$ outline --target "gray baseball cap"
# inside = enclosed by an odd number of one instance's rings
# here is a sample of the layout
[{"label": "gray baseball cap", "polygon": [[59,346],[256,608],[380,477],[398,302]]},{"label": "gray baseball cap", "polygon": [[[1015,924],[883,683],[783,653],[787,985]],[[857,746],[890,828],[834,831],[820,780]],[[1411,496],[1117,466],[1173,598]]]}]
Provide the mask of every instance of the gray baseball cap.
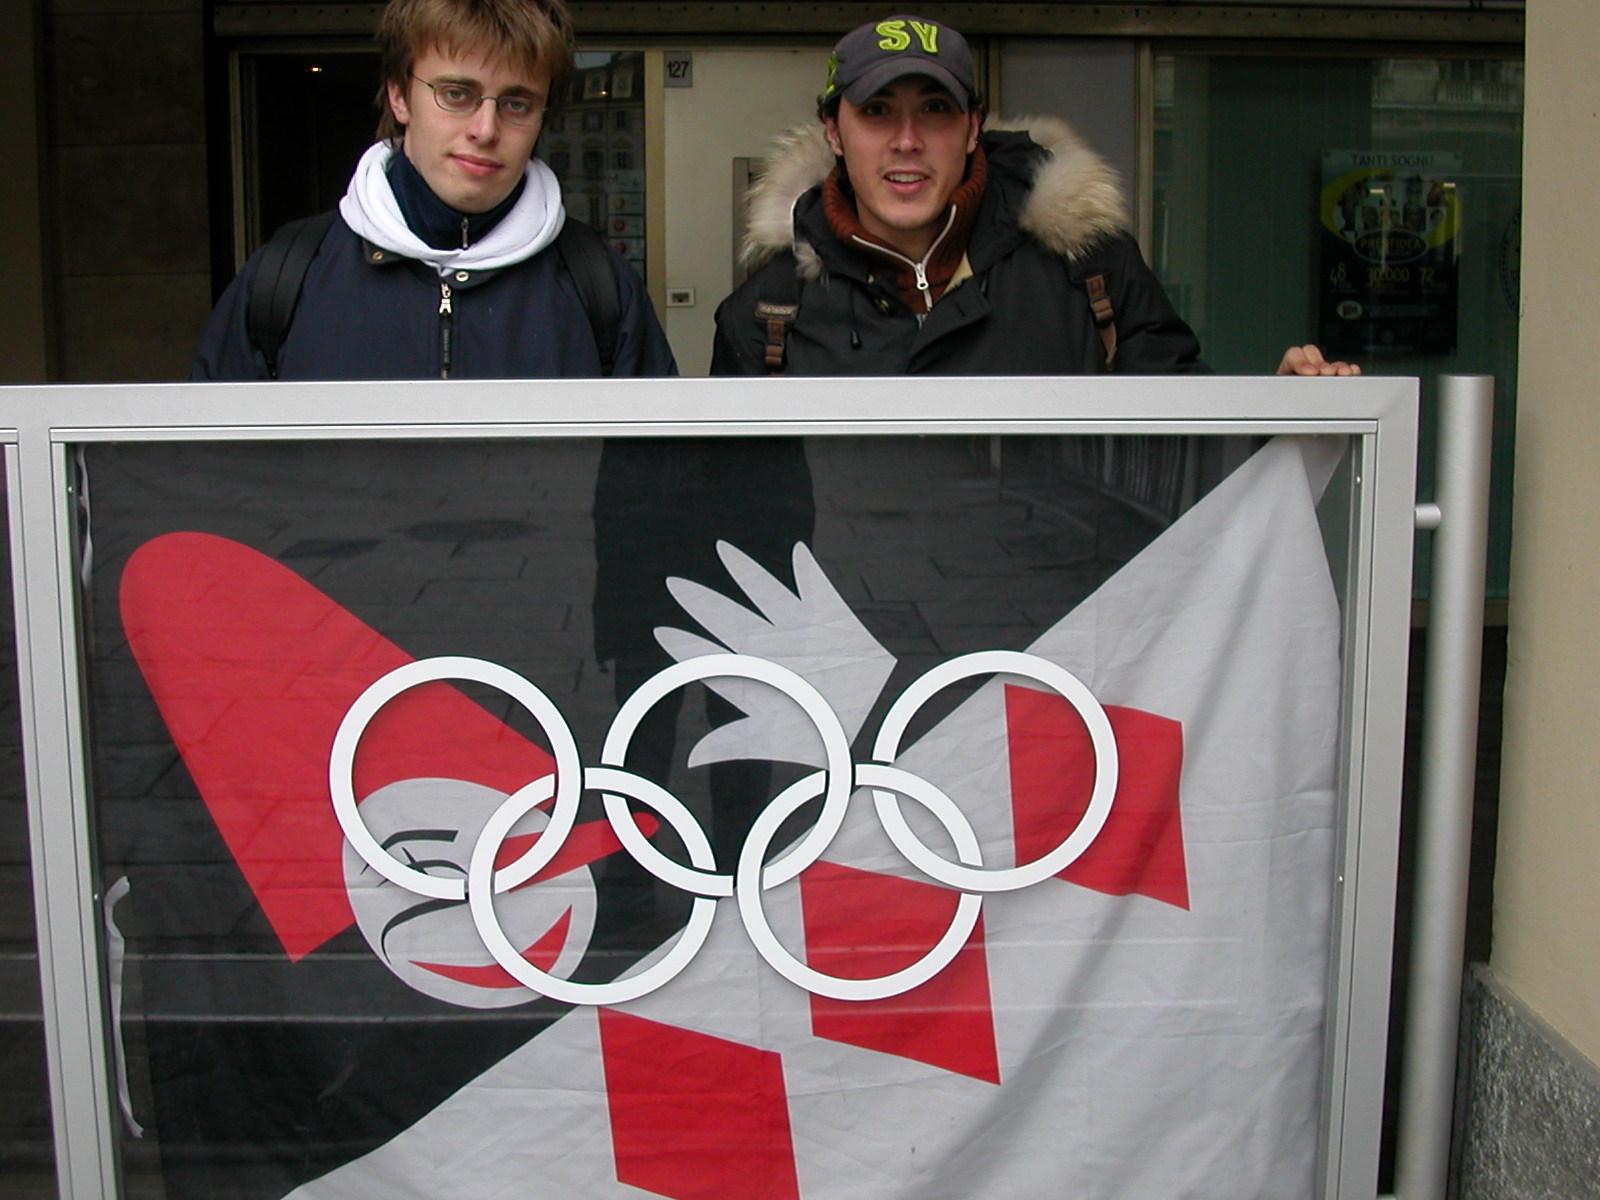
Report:
[{"label": "gray baseball cap", "polygon": [[896,79],[912,75],[928,76],[948,90],[964,112],[968,110],[975,94],[972,55],[966,40],[958,31],[940,22],[909,15],[899,15],[863,25],[841,38],[828,61],[828,80],[818,99],[819,107],[827,107],[840,96],[859,106]]}]

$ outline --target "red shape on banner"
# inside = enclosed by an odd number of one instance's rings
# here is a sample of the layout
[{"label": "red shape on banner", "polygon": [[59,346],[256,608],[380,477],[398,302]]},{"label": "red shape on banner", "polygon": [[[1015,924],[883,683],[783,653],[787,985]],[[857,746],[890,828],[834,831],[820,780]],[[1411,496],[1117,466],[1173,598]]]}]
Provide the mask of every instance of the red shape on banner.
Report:
[{"label": "red shape on banner", "polygon": [[618,1181],[677,1200],[797,1200],[799,1193],[781,1055],[716,1037],[602,1008],[597,1013]]},{"label": "red shape on banner", "polygon": [[[1083,854],[1057,877],[1096,891],[1117,895],[1140,894],[1187,910],[1189,903],[1179,795],[1183,748],[1181,723],[1143,710],[1104,706],[1118,749],[1119,781],[1105,826]],[[1085,724],[1067,700],[1055,694],[1007,685],[1005,689],[1016,862],[1029,862],[1049,852],[1067,835],[1086,810],[1095,777],[1094,753]]]},{"label": "red shape on banner", "polygon": [[[518,885],[516,890],[553,879],[620,851],[623,845],[607,819],[601,819],[574,826],[551,860],[528,880]],[[508,836],[496,854],[494,865],[496,870],[509,866],[522,856],[542,836],[541,832]],[[646,838],[652,836],[659,827],[659,820],[647,813],[631,814],[635,825]]]},{"label": "red shape on banner", "polygon": [[[949,965],[927,982],[900,995],[877,1001],[842,1001],[811,995],[812,1032],[819,1037],[917,1061],[997,1085],[1000,1077],[981,916],[967,941]],[[813,969],[842,978],[877,977],[906,968],[931,949],[950,926],[960,894],[933,884],[822,862],[800,875],[807,962]]]},{"label": "red shape on banner", "polygon": [[[212,535],[188,532],[161,536],[142,545],[129,560],[120,584],[120,610],[130,646],[183,761],[286,953],[297,961],[353,922],[343,876],[341,830],[333,813],[327,779],[329,753],[338,725],[359,694],[379,677],[414,659],[294,572],[246,545]],[[355,765],[355,793],[358,799],[391,782],[446,776],[510,792],[553,769],[552,757],[447,683],[435,682],[407,691],[380,711],[362,738]]]},{"label": "red shape on banner", "polygon": [[[467,966],[419,961],[416,965],[435,974],[460,982],[490,989],[510,989],[524,986],[496,962],[478,966]],[[548,972],[557,960],[565,944],[571,918],[571,909],[567,908],[550,929],[533,944],[522,951],[522,956],[536,968]]]}]

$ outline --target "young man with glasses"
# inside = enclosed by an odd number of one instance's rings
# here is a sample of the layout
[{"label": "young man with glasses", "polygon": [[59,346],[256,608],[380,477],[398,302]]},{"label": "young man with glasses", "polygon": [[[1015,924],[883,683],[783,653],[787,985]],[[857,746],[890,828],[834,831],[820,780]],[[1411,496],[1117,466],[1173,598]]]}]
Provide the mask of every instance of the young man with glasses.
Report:
[{"label": "young man with glasses", "polygon": [[[986,127],[969,47],[959,31],[927,18],[901,15],[860,26],[837,42],[818,104],[819,122],[786,135],[752,196],[744,257],[756,273],[718,308],[712,373],[817,375],[1185,373],[1204,370],[1196,337],[1173,308],[1127,230],[1126,206],[1115,174],[1063,121],[1036,118],[1027,130]],[[1287,350],[1277,370],[1286,374],[1356,374],[1352,365],[1326,362],[1314,345]]]},{"label": "young man with glasses", "polygon": [[389,0],[378,29],[382,77],[378,141],[365,152],[305,274],[291,320],[270,360],[249,320],[253,282],[263,256],[258,253],[231,284],[212,315],[192,371],[196,380],[303,379],[527,378],[601,375],[609,351],[617,376],[674,375],[673,358],[636,274],[616,254],[601,249],[615,282],[618,315],[609,347],[555,244],[566,220],[558,180],[533,154],[547,106],[562,93],[573,62],[571,22],[562,0]]}]

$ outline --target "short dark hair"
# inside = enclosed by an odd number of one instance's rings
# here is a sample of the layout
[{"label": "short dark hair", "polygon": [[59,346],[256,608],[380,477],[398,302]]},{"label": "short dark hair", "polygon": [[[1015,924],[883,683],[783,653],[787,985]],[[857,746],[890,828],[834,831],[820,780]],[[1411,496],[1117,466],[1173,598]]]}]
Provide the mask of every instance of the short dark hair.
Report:
[{"label": "short dark hair", "polygon": [[380,84],[377,101],[381,114],[376,136],[394,144],[403,136],[403,127],[395,118],[387,98],[391,83],[405,89],[415,60],[433,46],[452,53],[481,48],[489,57],[503,57],[531,72],[543,66],[549,69],[551,102],[561,95],[573,65],[573,28],[564,0],[389,0],[379,22],[376,38],[380,56]]}]

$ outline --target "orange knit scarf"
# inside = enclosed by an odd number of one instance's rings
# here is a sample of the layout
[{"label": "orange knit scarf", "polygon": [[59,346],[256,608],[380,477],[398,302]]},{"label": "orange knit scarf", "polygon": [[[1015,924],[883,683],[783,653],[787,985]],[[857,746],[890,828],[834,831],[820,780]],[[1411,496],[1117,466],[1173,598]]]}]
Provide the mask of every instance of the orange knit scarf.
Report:
[{"label": "orange knit scarf", "polygon": [[955,209],[955,221],[923,267],[929,286],[928,300],[924,301],[916,283],[916,272],[901,260],[900,253],[882,239],[869,234],[860,223],[854,198],[842,185],[843,165],[837,164],[824,182],[822,195],[825,216],[834,234],[844,243],[877,251],[892,268],[897,294],[913,313],[924,313],[943,294],[965,254],[967,243],[986,184],[987,166],[983,149],[980,145],[969,158],[967,176],[952,194],[950,200]]}]

